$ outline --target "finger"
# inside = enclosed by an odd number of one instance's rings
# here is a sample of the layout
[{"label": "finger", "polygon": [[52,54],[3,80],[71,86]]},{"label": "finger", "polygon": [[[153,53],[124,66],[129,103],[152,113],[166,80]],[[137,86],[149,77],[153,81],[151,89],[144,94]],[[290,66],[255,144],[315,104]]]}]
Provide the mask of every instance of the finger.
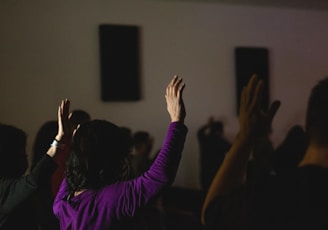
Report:
[{"label": "finger", "polygon": [[59,121],[61,120],[61,105],[58,106],[57,116]]},{"label": "finger", "polygon": [[176,85],[180,84],[181,80],[182,82],[182,78],[181,78],[177,75],[175,75],[174,80],[172,85],[174,86],[178,86]]},{"label": "finger", "polygon": [[63,109],[63,114],[66,118],[67,116],[68,118],[69,114],[70,101],[67,99],[64,100]]},{"label": "finger", "polygon": [[170,96],[172,93],[172,86],[170,83],[166,89],[166,96]]},{"label": "finger", "polygon": [[75,129],[73,129],[72,134],[74,136],[76,132],[80,127],[80,125],[79,123]]},{"label": "finger", "polygon": [[61,102],[59,106],[58,116],[58,120],[59,118],[61,120],[63,116],[64,106],[65,108],[64,104],[65,106],[65,100],[61,100]]},{"label": "finger", "polygon": [[263,94],[262,95],[263,89],[263,82],[261,79],[257,84],[255,90],[254,89],[253,100],[253,104],[250,109],[253,110],[259,111],[261,110]]},{"label": "finger", "polygon": [[180,78],[178,77],[174,83],[173,87],[172,85],[175,95],[179,94],[178,93],[179,88],[180,89],[182,82],[182,78]]},{"label": "finger", "polygon": [[182,98],[182,95],[185,87],[185,83],[184,83],[182,84],[181,84],[178,90],[177,96],[180,98]]},{"label": "finger", "polygon": [[170,82],[168,86],[173,86],[177,80],[178,79],[178,75],[174,75],[174,76]]},{"label": "finger", "polygon": [[257,75],[253,74],[250,79],[246,87],[247,91],[246,89],[246,106],[250,106],[248,105],[252,104],[253,100],[254,90],[255,89],[258,82],[258,78]]},{"label": "finger", "polygon": [[239,108],[239,112],[241,112],[246,106],[245,107],[246,103],[245,105],[246,101],[246,93],[247,89],[245,85],[242,89],[240,100]]},{"label": "finger", "polygon": [[172,87],[175,83],[177,81],[178,77],[179,76],[175,75],[174,76],[171,80],[167,86],[166,90],[166,94],[170,93],[170,91]]},{"label": "finger", "polygon": [[270,106],[268,113],[268,114],[270,121],[270,123],[273,119],[275,115],[280,107],[281,103],[280,101],[274,101]]}]

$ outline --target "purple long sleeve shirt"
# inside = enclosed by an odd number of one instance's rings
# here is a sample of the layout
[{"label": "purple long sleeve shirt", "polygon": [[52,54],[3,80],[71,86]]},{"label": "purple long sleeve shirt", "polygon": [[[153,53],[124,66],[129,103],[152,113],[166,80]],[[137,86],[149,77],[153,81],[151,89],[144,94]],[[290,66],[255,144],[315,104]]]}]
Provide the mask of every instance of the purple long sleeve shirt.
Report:
[{"label": "purple long sleeve shirt", "polygon": [[175,177],[181,157],[187,132],[187,128],[184,124],[177,122],[170,123],[170,125],[163,145],[156,159],[148,171],[141,176],[132,180],[119,182],[107,186],[98,190],[88,190],[74,197],[68,199],[69,193],[67,187],[67,183],[65,179],[61,185],[60,189],[55,199],[53,207],[54,213],[60,221],[60,228],[63,230],[101,230],[110,229],[122,221],[126,218],[134,217],[140,208],[146,205],[149,200],[161,192],[162,189],[172,183]]}]

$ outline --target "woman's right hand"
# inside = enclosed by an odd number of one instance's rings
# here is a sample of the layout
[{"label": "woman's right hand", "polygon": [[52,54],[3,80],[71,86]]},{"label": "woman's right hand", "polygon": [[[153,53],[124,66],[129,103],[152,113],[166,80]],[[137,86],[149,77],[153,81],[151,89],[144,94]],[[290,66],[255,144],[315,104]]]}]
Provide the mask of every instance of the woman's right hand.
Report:
[{"label": "woman's right hand", "polygon": [[55,138],[58,142],[64,143],[66,144],[70,142],[72,137],[73,132],[73,128],[70,121],[69,120],[69,115],[70,101],[67,99],[63,99],[65,100],[62,100],[60,105],[58,109],[58,132]]},{"label": "woman's right hand", "polygon": [[171,118],[171,122],[184,122],[184,121],[186,114],[185,108],[182,96],[183,91],[186,85],[182,82],[182,78],[180,78],[176,75],[175,75],[168,85],[166,89],[166,92],[165,96],[167,104],[167,109],[169,114]]}]

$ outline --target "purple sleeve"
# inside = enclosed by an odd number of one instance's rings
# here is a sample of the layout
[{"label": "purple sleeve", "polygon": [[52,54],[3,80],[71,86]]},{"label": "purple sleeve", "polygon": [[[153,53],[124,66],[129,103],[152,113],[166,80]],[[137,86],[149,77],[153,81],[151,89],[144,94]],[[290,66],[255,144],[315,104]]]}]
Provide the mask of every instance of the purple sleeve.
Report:
[{"label": "purple sleeve", "polygon": [[157,157],[148,171],[147,171],[141,176],[133,180],[126,182],[118,183],[116,189],[117,193],[119,196],[117,200],[116,215],[119,220],[121,216],[134,216],[136,211],[143,206],[152,198],[160,193],[163,188],[172,184],[175,178],[183,149],[187,132],[187,127],[182,123],[174,122],[170,124],[165,140]]},{"label": "purple sleeve", "polygon": [[144,179],[152,179],[148,182],[153,183],[153,180],[162,182],[166,185],[172,184],[175,178],[179,163],[181,158],[181,154],[184,146],[187,129],[182,123],[175,122],[170,124],[165,140],[161,149],[158,155],[149,170],[145,173],[144,177],[139,178],[140,182],[138,183],[146,182],[148,181]]}]

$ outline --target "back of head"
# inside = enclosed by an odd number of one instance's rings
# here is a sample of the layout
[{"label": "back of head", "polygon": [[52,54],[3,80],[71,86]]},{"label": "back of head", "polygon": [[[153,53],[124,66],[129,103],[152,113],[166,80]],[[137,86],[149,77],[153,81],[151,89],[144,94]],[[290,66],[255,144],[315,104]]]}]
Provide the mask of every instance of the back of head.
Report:
[{"label": "back of head", "polygon": [[285,143],[286,142],[293,144],[299,144],[300,141],[305,142],[305,133],[301,125],[295,125],[291,127],[287,134],[287,135],[285,139]]},{"label": "back of head", "polygon": [[273,158],[273,166],[276,172],[279,173],[289,170],[297,168],[304,155],[307,147],[307,142],[305,133],[303,129],[300,125],[293,125],[288,132],[284,140],[275,150]]},{"label": "back of head", "polygon": [[100,188],[106,185],[114,183],[120,180],[125,173],[126,159],[131,150],[131,140],[128,134],[119,127],[105,120],[92,120],[81,125],[77,130],[73,138],[71,153],[70,152],[67,167],[67,179],[68,185],[71,191],[78,191],[82,189],[95,189]]},{"label": "back of head", "polygon": [[223,133],[223,123],[220,121],[216,121],[212,123],[210,127],[212,133],[214,133],[222,135]]},{"label": "back of head", "polygon": [[150,134],[148,132],[144,131],[138,131],[134,133],[133,138],[133,142],[134,146],[137,150],[142,147],[146,147],[145,151],[150,151],[151,146],[152,146]]},{"label": "back of head", "polygon": [[91,118],[89,114],[86,111],[82,110],[73,110],[70,114],[70,118],[69,118],[74,128],[75,128],[79,125],[91,120]]},{"label": "back of head", "polygon": [[27,157],[25,149],[26,145],[26,134],[21,130],[13,126],[9,125],[0,124],[0,177],[17,177],[23,175],[26,170],[28,166]]},{"label": "back of head", "polygon": [[319,81],[319,83],[312,89],[310,97],[308,103],[306,119],[306,132],[308,136],[310,144],[314,144],[320,146],[328,147],[328,78],[324,78],[323,80]]}]

